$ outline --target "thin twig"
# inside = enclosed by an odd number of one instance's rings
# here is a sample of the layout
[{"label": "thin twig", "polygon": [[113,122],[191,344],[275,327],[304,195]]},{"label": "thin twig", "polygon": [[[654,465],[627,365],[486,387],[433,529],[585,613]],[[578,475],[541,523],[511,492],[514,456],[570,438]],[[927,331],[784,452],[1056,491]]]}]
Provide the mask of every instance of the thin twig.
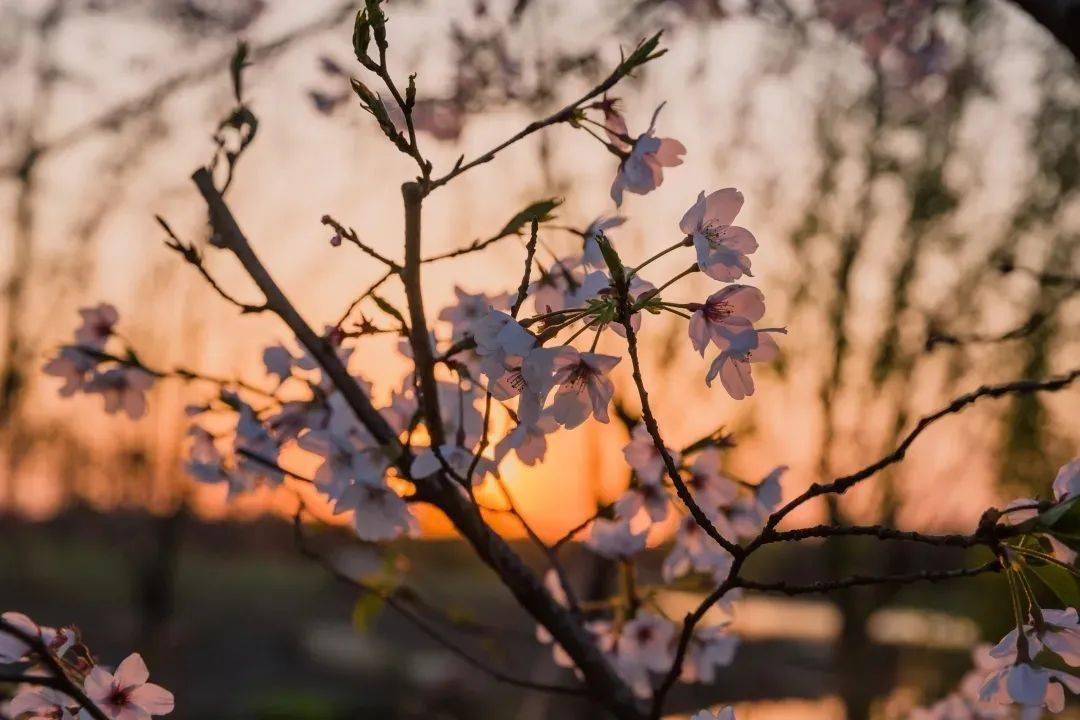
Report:
[{"label": "thin twig", "polygon": [[875,462],[854,473],[836,479],[829,483],[823,484],[814,483],[805,491],[772,514],[766,525],[766,531],[774,529],[785,516],[810,499],[829,493],[842,494],[855,485],[872,476],[889,466],[901,461],[910,447],[923,431],[941,418],[957,413],[984,397],[995,398],[1015,394],[1030,394],[1036,392],[1053,392],[1070,386],[1080,375],[1080,367],[1062,375],[1045,380],[1023,380],[993,385],[985,385],[957,398],[941,409],[922,418],[892,452]]},{"label": "thin twig", "polygon": [[62,664],[39,636],[28,632],[0,618],[0,631],[18,639],[29,647],[33,652],[35,657],[40,659],[52,674],[52,679],[62,685],[59,689],[77,703],[96,720],[110,720],[109,716],[92,700],[86,695],[81,686],[70,677]]},{"label": "thin twig", "polygon": [[267,310],[266,304],[256,305],[242,302],[238,300],[224,289],[209,272],[205,266],[202,255],[192,243],[184,243],[174,232],[166,221],[160,216],[156,214],[155,218],[158,223],[168,235],[169,239],[165,241],[166,246],[179,254],[186,262],[194,267],[218,295],[231,304],[240,309],[243,314],[259,313]]},{"label": "thin twig", "polygon": [[322,224],[333,228],[338,236],[352,243],[369,256],[387,266],[390,272],[401,273],[401,266],[396,262],[386,257],[369,245],[361,241],[359,237],[353,228],[344,226],[329,215],[323,215],[321,220]]},{"label": "thin twig", "polygon": [[[603,81],[577,100],[545,118],[531,122],[520,131],[471,161],[465,162],[460,158],[451,170],[441,177],[426,183],[425,194],[431,192],[471,169],[491,161],[501,151],[540,130],[550,126],[572,120],[582,106],[613,87],[634,69],[622,61]],[[646,61],[654,58],[665,51],[660,51],[648,57]]]},{"label": "thin twig", "polygon": [[516,297],[511,307],[510,312],[511,317],[516,319],[521,307],[526,299],[530,283],[532,266],[537,246],[538,236],[539,221],[533,220],[531,224],[530,233],[530,238],[526,246],[526,254],[525,267],[522,278],[518,288]]},{"label": "thin twig", "polygon": [[733,586],[756,591],[782,594],[790,596],[805,594],[822,593],[861,586],[887,584],[908,584],[918,582],[938,582],[946,580],[975,576],[989,572],[997,572],[1001,570],[1000,562],[996,558],[978,566],[942,571],[925,571],[877,576],[854,575],[837,580],[821,581],[802,585],[783,582],[768,583],[739,578]]},{"label": "thin twig", "polygon": [[401,596],[399,588],[388,591],[362,582],[353,578],[336,568],[329,560],[309,546],[303,533],[301,517],[299,510],[294,519],[294,534],[297,546],[302,555],[319,563],[328,572],[338,580],[364,593],[372,594],[378,597],[402,617],[411,623],[423,633],[471,666],[483,672],[500,682],[527,689],[556,694],[573,695],[583,695],[586,691],[580,687],[545,684],[514,676],[507,673],[470,653],[442,633],[437,627],[407,605]]}]

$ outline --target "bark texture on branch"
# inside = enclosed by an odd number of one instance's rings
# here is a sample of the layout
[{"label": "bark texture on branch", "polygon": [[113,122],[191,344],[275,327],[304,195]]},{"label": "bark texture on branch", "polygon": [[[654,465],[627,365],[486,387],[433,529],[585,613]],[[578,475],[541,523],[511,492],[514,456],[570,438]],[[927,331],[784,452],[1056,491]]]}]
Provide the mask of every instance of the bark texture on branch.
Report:
[{"label": "bark texture on branch", "polygon": [[[646,717],[629,688],[594,642],[578,616],[555,601],[538,576],[485,521],[479,511],[455,482],[441,473],[413,480],[423,498],[442,510],[483,561],[495,572],[525,610],[545,628],[574,661],[584,678],[586,693],[620,720],[642,720]],[[234,254],[265,295],[267,308],[279,316],[323,368],[359,420],[378,441],[397,451],[397,464],[408,477],[409,459],[390,425],[378,411],[326,341],[318,336],[290,302],[255,253],[214,183],[210,171],[201,167],[192,177],[207,205],[216,243]],[[411,183],[403,187],[406,204],[406,234],[415,233],[415,247],[406,249],[406,265],[402,274],[419,288],[419,263],[420,195],[412,195]],[[415,357],[417,369],[422,387],[434,387],[434,367],[429,345],[427,358]],[[416,323],[422,316],[422,306],[414,310],[409,304],[415,332],[419,323],[426,341],[426,322]]]}]

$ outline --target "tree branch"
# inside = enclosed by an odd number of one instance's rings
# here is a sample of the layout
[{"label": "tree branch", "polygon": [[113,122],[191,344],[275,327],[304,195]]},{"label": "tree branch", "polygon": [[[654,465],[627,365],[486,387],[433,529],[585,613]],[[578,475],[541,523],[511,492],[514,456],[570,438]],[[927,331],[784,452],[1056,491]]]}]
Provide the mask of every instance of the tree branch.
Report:
[{"label": "tree branch", "polygon": [[[653,52],[659,40],[659,33],[637,47],[633,56],[622,62],[599,84],[577,100],[545,118],[531,122],[522,130],[471,161],[465,162],[462,156],[451,170],[441,177],[426,183],[424,193],[427,194],[473,168],[491,161],[501,151],[536,132],[546,127],[571,120],[582,106],[610,89],[641,64],[661,55],[665,50]],[[647,47],[641,62],[634,63],[630,60],[636,56]]]},{"label": "tree branch", "polygon": [[738,578],[732,586],[762,592],[776,593],[792,596],[804,594],[822,593],[861,586],[887,584],[907,584],[924,581],[934,582],[974,576],[990,572],[999,572],[1001,568],[1000,561],[996,558],[979,566],[942,571],[927,571],[877,576],[853,575],[839,580],[823,581],[802,585],[783,582],[768,583]]},{"label": "tree branch", "polygon": [[333,228],[337,234],[355,245],[362,251],[369,256],[387,266],[390,271],[396,273],[401,273],[401,266],[394,261],[384,256],[372,247],[360,240],[355,230],[350,227],[345,227],[329,215],[323,215],[321,221],[323,225]]},{"label": "tree branch", "polygon": [[96,720],[110,720],[109,716],[104,713],[85,693],[80,685],[71,679],[62,665],[45,644],[40,637],[25,631],[0,618],[0,631],[16,638],[32,649],[34,653],[47,667],[53,675],[53,680],[60,685],[59,689],[77,703]]},{"label": "tree branch", "polygon": [[1080,367],[1063,375],[1045,380],[1023,380],[993,385],[985,385],[954,400],[942,409],[923,417],[890,454],[852,474],[838,478],[829,483],[823,484],[814,483],[805,491],[772,514],[766,524],[766,532],[772,530],[789,513],[812,498],[829,493],[842,494],[852,487],[889,466],[901,461],[912,444],[933,423],[949,415],[957,413],[984,397],[997,398],[1012,394],[1027,394],[1043,391],[1056,391],[1070,386],[1080,375]]},{"label": "tree branch", "polygon": [[[555,601],[537,576],[500,536],[494,533],[457,485],[438,475],[430,478],[413,478],[418,495],[443,511],[485,564],[495,572],[525,610],[548,631],[573,660],[585,679],[589,695],[621,720],[640,720],[644,718],[633,695],[575,616]],[[207,203],[211,225],[224,247],[235,254],[266,296],[268,308],[279,316],[318,362],[360,421],[376,440],[389,449],[404,477],[409,478],[409,457],[392,429],[328,345],[314,333],[285,296],[257,257],[225,202],[218,192],[207,169],[202,168],[194,173],[193,180]],[[420,223],[417,203],[410,223]],[[413,252],[419,253],[418,240]]]}]

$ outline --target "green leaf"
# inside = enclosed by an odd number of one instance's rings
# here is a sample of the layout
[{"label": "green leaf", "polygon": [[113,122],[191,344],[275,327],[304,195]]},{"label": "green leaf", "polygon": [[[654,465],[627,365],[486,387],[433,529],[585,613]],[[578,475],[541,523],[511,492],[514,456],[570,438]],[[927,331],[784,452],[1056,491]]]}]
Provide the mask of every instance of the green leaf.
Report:
[{"label": "green leaf", "polygon": [[621,293],[625,292],[626,288],[626,273],[620,257],[604,234],[599,232],[597,239],[597,244],[608,267],[616,290]]},{"label": "green leaf", "polygon": [[369,629],[371,624],[381,611],[385,603],[382,597],[372,592],[365,592],[357,601],[354,606],[352,613],[352,624],[354,629],[358,632],[362,633]]},{"label": "green leaf", "polygon": [[525,225],[534,221],[543,222],[552,219],[550,212],[563,203],[562,199],[556,198],[550,198],[532,203],[513,217],[494,238],[501,238],[513,234],[520,234]]},{"label": "green leaf", "polygon": [[1039,578],[1061,601],[1064,607],[1080,607],[1080,585],[1076,576],[1065,568],[1054,564],[1048,564],[1040,566],[1033,566],[1029,562],[1028,566]]},{"label": "green leaf", "polygon": [[1037,519],[1044,526],[1065,534],[1080,535],[1080,494],[1061,503],[1039,515]]},{"label": "green leaf", "polygon": [[622,61],[616,71],[617,74],[622,75],[628,74],[638,67],[648,62],[661,56],[666,53],[666,49],[657,50],[662,33],[658,32],[656,34],[638,44],[635,48],[633,52]]}]

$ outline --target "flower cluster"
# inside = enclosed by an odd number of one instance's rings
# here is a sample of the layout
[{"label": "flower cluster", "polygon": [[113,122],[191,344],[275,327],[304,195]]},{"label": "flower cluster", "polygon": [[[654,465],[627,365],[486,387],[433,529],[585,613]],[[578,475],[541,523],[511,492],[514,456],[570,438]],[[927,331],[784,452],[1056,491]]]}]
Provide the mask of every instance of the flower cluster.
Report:
[{"label": "flower cluster", "polygon": [[75,330],[74,343],[60,348],[56,355],[43,366],[44,373],[64,379],[64,384],[60,389],[61,396],[68,397],[78,392],[100,394],[104,399],[106,413],[112,414],[123,412],[132,420],[142,418],[147,412],[146,392],[153,386],[156,377],[139,366],[128,348],[124,357],[107,353],[107,346],[110,340],[116,337],[115,329],[119,316],[115,307],[106,303],[78,310],[83,323]]},{"label": "flower cluster", "polygon": [[[308,353],[295,353],[281,344],[269,347],[262,353],[266,372],[277,380],[277,388],[269,404],[258,410],[234,392],[224,390],[209,404],[190,408],[188,413],[206,420],[192,427],[187,469],[199,482],[227,484],[231,495],[250,491],[261,486],[277,487],[292,475],[279,464],[282,451],[295,447],[320,459],[312,481],[315,488],[331,502],[336,514],[351,514],[355,531],[364,541],[387,541],[415,531],[417,524],[404,499],[387,481],[392,459],[383,445],[377,442],[357,419],[338,390]],[[416,411],[411,385],[393,397],[384,414],[398,432],[406,429]],[[342,346],[343,336],[333,328],[328,328],[324,339],[346,366],[353,351]],[[231,431],[216,436],[207,427],[227,415]]]},{"label": "flower cluster", "polygon": [[[87,701],[110,720],[146,720],[171,713],[174,707],[173,695],[160,686],[148,682],[149,672],[140,654],[131,654],[111,672],[97,662],[81,640],[78,630],[74,627],[52,628],[39,625],[25,615],[17,612],[5,612],[0,618],[0,665],[18,665],[23,667],[22,677],[26,678],[1,713],[16,720],[90,720],[92,716],[85,705]],[[62,668],[65,682],[36,682],[43,679],[58,678],[55,667]],[[10,626],[16,632],[11,632],[4,626]],[[81,694],[86,699],[72,697]]]},{"label": "flower cluster", "polygon": [[[700,303],[668,303],[660,294],[687,273],[658,286],[641,276],[649,259],[628,272],[605,233],[626,223],[625,216],[601,216],[580,232],[580,252],[534,264],[538,277],[515,295],[476,293],[457,286],[453,302],[437,314],[443,328],[430,333],[430,352],[442,369],[436,382],[440,427],[431,428],[417,378],[410,372],[378,410],[403,446],[395,449],[373,437],[319,362],[310,353],[279,344],[264,349],[263,360],[272,391],[220,380],[217,395],[187,410],[192,420],[186,469],[199,482],[225,485],[232,496],[293,481],[310,482],[338,514],[348,514],[360,539],[383,543],[416,531],[409,495],[416,482],[437,474],[453,480],[467,493],[498,474],[509,454],[528,465],[543,461],[552,433],[577,428],[590,420],[609,423],[615,386],[612,375],[623,357],[596,349],[606,329],[623,338],[642,329],[642,315],[668,312],[689,320],[689,340],[701,355],[710,344],[719,350],[705,382],[717,376],[734,399],[753,394],[750,363],[770,360],[777,351],[767,329],[754,329],[766,310],[760,290],[732,283]],[[630,562],[645,549],[649,531],[677,513],[662,455],[641,423],[623,452],[632,471],[632,484],[607,514],[592,521],[586,545],[601,556]],[[45,369],[66,379],[62,394],[115,387],[106,404],[138,418],[146,410],[142,392],[155,377],[128,348],[122,356],[106,353],[105,343],[114,336],[115,309],[105,306],[86,310],[74,346],[66,347]],[[780,468],[755,485],[726,477],[717,447],[702,447],[685,454],[669,450],[681,478],[716,528],[733,542],[755,535],[778,503]],[[742,194],[727,188],[699,198],[677,224],[684,238],[660,254],[694,246],[697,270],[728,284],[750,273],[749,255],[758,247],[751,232],[732,224],[742,205]],[[651,690],[650,674],[666,671],[674,657],[676,628],[652,604],[634,602],[634,612],[620,611],[591,619],[590,630],[631,687],[644,696]],[[591,106],[602,112],[607,147],[621,159],[611,194],[618,205],[624,193],[645,194],[661,185],[664,168],[679,165],[685,149],[677,140],[655,137],[656,112],[646,132],[632,139],[613,99]],[[721,581],[733,560],[689,515],[676,521],[673,547],[662,567],[665,582],[690,575]],[[695,630],[682,669],[683,680],[705,682],[732,659],[737,641],[722,624]],[[348,368],[354,347],[345,342],[359,335],[329,326],[320,341]],[[282,461],[295,450],[318,458],[311,478],[288,471]],[[490,442],[492,403],[506,409],[501,436]],[[415,338],[400,343],[399,350],[411,360]],[[369,398],[376,393],[363,378],[353,377]],[[379,309],[399,319],[404,317],[384,300]],[[517,319],[528,299],[534,315]],[[588,331],[589,344],[575,342]]]},{"label": "flower cluster", "polygon": [[[598,648],[608,656],[617,672],[639,697],[648,698],[653,691],[652,674],[668,672],[674,658],[678,639],[676,625],[661,614],[642,607],[631,615],[617,615],[611,619],[600,617],[589,620],[586,626]],[[680,678],[684,682],[710,683],[715,680],[717,669],[732,664],[739,639],[731,633],[726,622],[698,628],[690,639]],[[553,660],[562,667],[573,668],[573,661],[544,628],[537,626],[537,639],[544,643],[552,643]],[[567,594],[553,570],[545,578],[545,583],[554,596],[563,604],[567,604]]]},{"label": "flower cluster", "polygon": [[[930,707],[917,710],[911,720],[940,720],[996,718],[1008,717],[1008,705],[1018,706],[1022,718],[1040,718],[1044,709],[1059,713],[1065,706],[1065,690],[1080,694],[1080,678],[1060,667],[1080,668],[1080,617],[1073,606],[1060,609],[1040,607],[1028,579],[1033,576],[1046,579],[1044,573],[1063,569],[1067,576],[1075,573],[1075,527],[1079,519],[1075,514],[1080,508],[1080,457],[1060,468],[1053,483],[1054,503],[1043,503],[1025,498],[1014,501],[1001,513],[1014,523],[1008,528],[1023,539],[1020,543],[1002,545],[1000,558],[1010,586],[1016,626],[995,645],[977,648],[973,656],[976,668],[964,677],[958,690]],[[1065,593],[1061,598],[1066,604],[1074,597]]]}]

